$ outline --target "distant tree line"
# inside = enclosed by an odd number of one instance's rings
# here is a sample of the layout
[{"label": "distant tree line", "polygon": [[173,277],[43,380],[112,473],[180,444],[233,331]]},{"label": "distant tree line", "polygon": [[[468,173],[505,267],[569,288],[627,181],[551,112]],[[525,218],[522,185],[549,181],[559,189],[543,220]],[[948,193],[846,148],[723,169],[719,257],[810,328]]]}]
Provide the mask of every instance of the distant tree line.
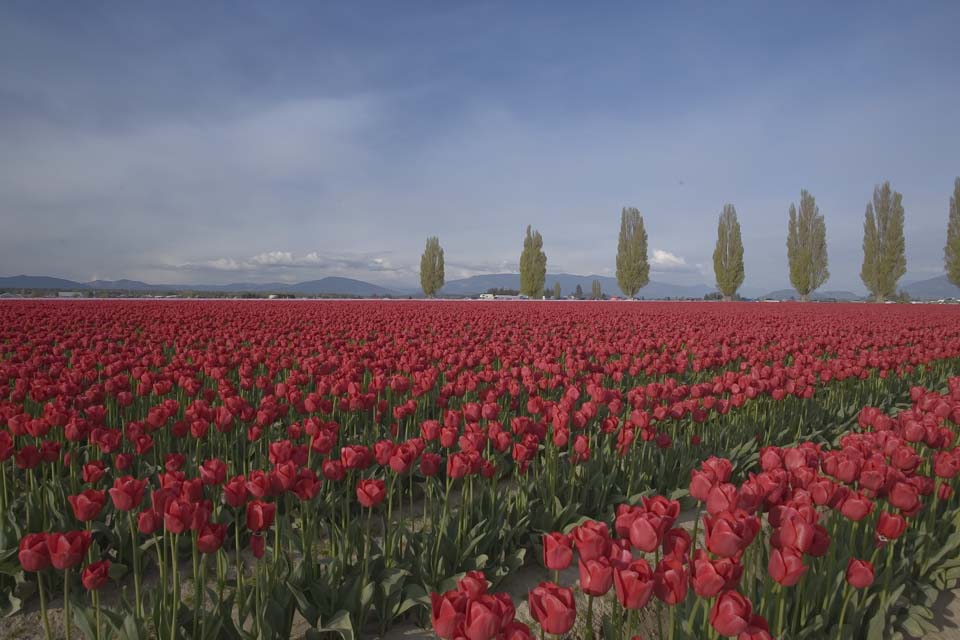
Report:
[{"label": "distant tree line", "polygon": [[[906,293],[897,291],[897,283],[906,272],[903,196],[886,181],[875,187],[864,214],[863,259],[860,276],[872,299],[877,302],[906,299]],[[790,281],[802,301],[806,301],[830,278],[825,221],[812,194],[803,188],[798,205],[789,205],[786,247]],[[635,297],[649,282],[648,238],[643,217],[636,207],[623,207],[615,261],[617,284],[626,297]],[[734,204],[723,205],[719,218],[713,260],[717,299],[739,300],[738,291],[745,278],[744,253],[741,229]],[[547,258],[541,233],[528,224],[520,257],[520,293],[527,296],[561,298],[562,292],[558,281],[545,290]],[[949,281],[960,287],[960,177],[957,177],[949,204],[944,263]],[[444,285],[444,256],[437,237],[429,237],[421,261],[421,284],[425,295],[434,296]],[[593,280],[590,299],[603,299],[603,294],[599,281]],[[583,300],[584,291],[578,284],[572,297]]]}]

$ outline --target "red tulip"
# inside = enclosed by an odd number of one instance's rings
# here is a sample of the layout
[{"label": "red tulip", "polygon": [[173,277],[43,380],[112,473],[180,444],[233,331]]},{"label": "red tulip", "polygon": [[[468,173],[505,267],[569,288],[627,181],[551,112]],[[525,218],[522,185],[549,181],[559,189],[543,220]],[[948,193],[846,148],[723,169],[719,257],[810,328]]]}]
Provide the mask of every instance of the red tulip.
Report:
[{"label": "red tulip", "polygon": [[754,614],[751,618],[745,630],[741,631],[738,636],[738,640],[773,640],[773,637],[769,631],[769,627],[766,620],[762,616]]},{"label": "red tulip", "polygon": [[419,467],[421,474],[426,477],[432,477],[437,475],[439,471],[441,459],[438,454],[428,452],[422,454]]},{"label": "red tulip", "polygon": [[110,560],[103,560],[87,565],[84,569],[81,576],[81,581],[84,587],[89,591],[97,590],[106,584],[109,580]]},{"label": "red tulip", "polygon": [[784,586],[792,586],[798,583],[809,567],[804,565],[802,556],[798,551],[787,548],[782,550],[774,548],[771,552],[768,565],[768,571],[772,578],[778,583]]},{"label": "red tulip", "polygon": [[341,481],[346,475],[346,469],[340,460],[326,459],[322,465],[322,473],[325,478],[332,481]]},{"label": "red tulip", "polygon": [[644,552],[654,552],[661,544],[659,527],[661,519],[653,514],[644,512],[637,515],[632,522],[630,526],[629,535],[631,544],[637,549]]},{"label": "red tulip", "polygon": [[93,484],[97,483],[103,476],[105,472],[105,466],[103,462],[99,461],[93,461],[82,466],[81,477],[84,483]]},{"label": "red tulip", "polygon": [[684,528],[672,528],[663,537],[662,546],[664,555],[672,555],[680,557],[687,556],[692,543],[691,535]]},{"label": "red tulip", "polygon": [[688,574],[684,563],[678,558],[669,556],[662,559],[656,569],[654,576],[655,580],[654,593],[660,600],[669,605],[674,605],[684,600],[688,590]]},{"label": "red tulip", "polygon": [[529,628],[526,624],[516,621],[512,621],[502,627],[500,636],[501,640],[535,640]]},{"label": "red tulip", "polygon": [[701,597],[712,598],[725,589],[734,589],[739,581],[743,571],[742,565],[734,558],[720,558],[713,561],[703,549],[698,549],[691,565],[691,582],[695,593]]},{"label": "red tulip", "polygon": [[188,500],[178,499],[173,499],[166,503],[163,514],[163,520],[165,529],[171,533],[176,534],[180,534],[186,531],[192,527],[194,520],[194,513],[196,509],[196,504]]},{"label": "red tulip", "polygon": [[636,610],[643,608],[648,603],[653,592],[654,584],[654,575],[647,561],[643,559],[639,559],[630,563],[626,569],[614,569],[614,584],[618,601],[625,609]]},{"label": "red tulip", "polygon": [[874,582],[874,568],[872,563],[858,559],[849,559],[845,579],[849,584],[858,589],[863,589],[868,587]]},{"label": "red tulip", "polygon": [[896,482],[890,492],[888,498],[891,505],[900,509],[903,514],[909,516],[915,514],[922,506],[917,489],[911,484],[904,482]]},{"label": "red tulip", "polygon": [[253,500],[247,504],[246,517],[246,525],[249,530],[253,532],[260,532],[269,529],[273,523],[276,510],[276,505],[258,500]]},{"label": "red tulip", "polygon": [[242,474],[234,477],[223,485],[223,498],[227,505],[234,508],[242,507],[246,503],[248,491],[247,492],[246,480]]},{"label": "red tulip", "polygon": [[383,502],[386,496],[385,484],[383,480],[375,479],[359,480],[356,490],[357,499],[363,507],[371,509],[377,506]]},{"label": "red tulip", "polygon": [[115,480],[113,487],[109,491],[110,496],[115,508],[120,511],[130,511],[137,508],[142,502],[146,485],[146,481],[136,479],[131,476],[124,476]]},{"label": "red tulip", "polygon": [[706,543],[709,551],[723,557],[733,557],[751,543],[759,530],[759,521],[753,516],[748,516],[743,512],[725,512],[712,517],[708,516],[704,517]]},{"label": "red tulip", "polygon": [[855,521],[859,521],[871,513],[874,507],[874,503],[870,500],[862,495],[854,493],[850,493],[843,502],[840,508],[841,513],[850,520]]},{"label": "red tulip", "polygon": [[499,603],[492,596],[482,596],[481,598],[469,601],[467,605],[463,625],[464,634],[468,640],[492,640],[499,632],[501,619]]},{"label": "red tulip", "polygon": [[609,530],[605,523],[594,521],[587,521],[573,530],[572,537],[581,559],[586,560],[591,560],[606,556],[609,552],[610,544]]},{"label": "red tulip", "polygon": [[26,572],[34,572],[41,571],[50,567],[51,563],[49,548],[47,544],[47,534],[43,533],[32,533],[24,536],[20,541],[18,558],[22,569]]},{"label": "red tulip", "polygon": [[551,582],[542,582],[528,593],[528,603],[531,615],[546,633],[557,635],[565,634],[573,627],[577,613],[574,595],[571,589],[561,587]]},{"label": "red tulip", "polygon": [[228,527],[224,524],[205,523],[198,531],[197,542],[197,548],[201,553],[208,554],[214,553],[222,547]]},{"label": "red tulip", "polygon": [[73,531],[63,533],[52,533],[47,535],[46,540],[51,564],[54,568],[62,570],[72,568],[80,563],[92,543],[92,535],[89,530]]},{"label": "red tulip", "polygon": [[580,588],[584,593],[594,596],[601,596],[606,594],[612,586],[613,582],[613,568],[607,558],[602,557],[594,560],[585,560],[580,557],[579,564]]},{"label": "red tulip", "polygon": [[468,601],[466,594],[454,590],[441,595],[431,592],[431,618],[433,629],[437,636],[446,640],[452,640],[465,619],[466,608]]},{"label": "red tulip", "polygon": [[151,535],[158,529],[162,523],[161,517],[152,508],[139,513],[137,523],[139,532],[144,535]]},{"label": "red tulip", "polygon": [[721,636],[736,636],[747,629],[752,618],[752,605],[746,597],[735,591],[724,591],[716,600],[710,611],[709,617],[711,624]]},{"label": "red tulip", "polygon": [[210,459],[203,463],[199,468],[200,477],[204,485],[220,485],[225,481],[227,468],[225,463],[219,459]]},{"label": "red tulip", "polygon": [[320,480],[311,469],[305,468],[299,470],[296,481],[292,489],[293,493],[302,501],[307,501],[312,499],[319,493],[321,486]]},{"label": "red tulip", "polygon": [[466,594],[470,599],[475,599],[487,593],[488,586],[488,582],[483,572],[474,570],[475,571],[468,571],[457,583],[457,589],[461,592]]},{"label": "red tulip", "polygon": [[104,492],[99,490],[87,489],[76,495],[67,496],[67,499],[70,504],[76,519],[80,521],[90,521],[95,519],[101,511],[106,501],[106,496]]},{"label": "red tulip", "polygon": [[893,540],[898,538],[903,534],[907,527],[907,523],[904,517],[898,514],[892,514],[883,510],[879,516],[876,529],[877,534],[887,540]]},{"label": "red tulip", "polygon": [[544,564],[546,568],[553,570],[563,570],[570,566],[573,556],[571,541],[567,535],[558,532],[554,532],[543,535],[543,548]]}]

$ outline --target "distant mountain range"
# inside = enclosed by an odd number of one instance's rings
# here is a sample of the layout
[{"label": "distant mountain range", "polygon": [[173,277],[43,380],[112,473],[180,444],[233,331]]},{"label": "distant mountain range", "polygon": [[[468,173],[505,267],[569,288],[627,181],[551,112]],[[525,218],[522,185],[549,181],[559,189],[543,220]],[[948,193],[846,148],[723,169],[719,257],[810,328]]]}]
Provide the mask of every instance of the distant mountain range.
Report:
[{"label": "distant mountain range", "polygon": [[[405,288],[388,288],[353,278],[331,277],[291,284],[283,283],[234,283],[222,285],[200,284],[153,284],[132,280],[97,280],[89,282],[80,282],[53,277],[19,275],[10,277],[0,277],[0,290],[16,289],[74,291],[119,291],[160,293],[164,292],[271,293],[290,293],[304,295],[336,295],[374,297],[403,297],[420,295],[419,289]],[[519,274],[503,273],[483,275],[448,281],[441,290],[441,295],[458,296],[474,296],[493,288],[519,289]],[[614,277],[591,275],[585,276],[561,273],[546,275],[545,285],[550,288],[558,281],[564,296],[572,294],[578,284],[588,296],[594,280],[600,281],[603,292],[612,296],[622,295]],[[650,299],[702,298],[717,289],[704,284],[680,285],[652,281],[638,292],[639,297]],[[945,274],[937,277],[905,284],[902,288],[915,300],[960,299],[960,289],[950,283]],[[827,290],[815,293],[814,299],[861,300],[864,296],[848,291],[836,291]],[[756,297],[770,299],[786,300],[799,297],[794,289],[781,289]]]},{"label": "distant mountain range", "polygon": [[[945,274],[924,280],[905,283],[899,289],[905,291],[911,299],[918,300],[960,299],[960,288],[952,285]],[[851,301],[864,300],[866,296],[848,291],[818,291],[811,297],[818,300],[829,299]],[[782,300],[799,299],[797,292],[793,289],[782,289],[766,294],[760,298]]]},{"label": "distant mountain range", "polygon": [[[487,291],[492,288],[511,289],[520,289],[520,274],[499,274],[480,275],[447,282],[441,290],[440,294],[451,295],[476,295]],[[562,295],[571,295],[579,284],[586,295],[590,295],[593,280],[600,281],[603,293],[613,296],[622,296],[621,292],[615,278],[607,276],[591,275],[584,276],[561,273],[562,274],[547,274],[544,285],[549,289],[556,283],[560,284]],[[640,290],[638,296],[651,299],[670,298],[700,298],[716,289],[706,285],[678,285],[652,281]]]},{"label": "distant mountain range", "polygon": [[235,283],[223,285],[197,284],[152,284],[131,280],[97,280],[84,283],[51,277],[18,275],[11,277],[0,277],[0,289],[34,289],[123,291],[142,292],[175,292],[184,291],[229,293],[233,292],[280,293],[293,293],[308,295],[395,296],[401,293],[373,284],[355,279],[339,277],[326,277],[321,279],[292,284],[280,283]]},{"label": "distant mountain range", "polygon": [[[864,297],[849,291],[828,291],[817,291],[810,298],[817,300],[859,301]],[[760,299],[775,300],[799,300],[799,295],[795,289],[782,289],[774,291],[760,297]]]},{"label": "distant mountain range", "polygon": [[939,276],[906,284],[902,288],[909,294],[911,298],[919,300],[934,300],[947,298],[960,299],[960,288],[950,283],[945,274]]}]

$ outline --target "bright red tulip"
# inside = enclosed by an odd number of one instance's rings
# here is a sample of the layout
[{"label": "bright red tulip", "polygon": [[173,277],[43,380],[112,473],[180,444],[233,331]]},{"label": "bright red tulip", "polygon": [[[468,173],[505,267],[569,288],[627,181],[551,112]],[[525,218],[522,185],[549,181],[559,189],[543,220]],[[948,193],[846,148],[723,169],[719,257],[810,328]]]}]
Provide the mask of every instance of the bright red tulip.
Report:
[{"label": "bright red tulip", "polygon": [[438,637],[447,640],[452,640],[462,625],[465,618],[468,596],[461,592],[451,591],[441,595],[431,592],[431,620],[434,631]]},{"label": "bright red tulip", "polygon": [[48,545],[47,544],[47,534],[43,533],[32,533],[24,536],[20,541],[18,557],[21,567],[26,572],[34,572],[41,571],[51,566],[51,559]]},{"label": "bright red tulip", "polygon": [[644,607],[649,601],[653,592],[654,584],[654,575],[647,561],[643,559],[639,559],[630,563],[626,569],[614,569],[614,584],[618,601],[625,609],[638,610]]},{"label": "bright red tulip", "polygon": [[46,536],[46,540],[51,564],[54,568],[62,570],[72,568],[81,562],[92,542],[92,533],[86,529],[81,531],[71,531],[64,533],[51,533]]},{"label": "bright red tulip", "polygon": [[89,591],[97,590],[109,582],[110,560],[103,560],[87,565],[84,569],[81,575],[81,580],[84,587]]},{"label": "bright red tulip", "polygon": [[273,523],[276,511],[276,505],[258,500],[253,500],[247,504],[246,517],[246,525],[249,530],[253,532],[261,532],[269,529]]},{"label": "bright red tulip", "polygon": [[531,615],[546,633],[557,635],[565,634],[573,627],[577,612],[573,591],[550,582],[542,582],[528,593],[528,602]]},{"label": "bright red tulip", "polygon": [[385,483],[383,480],[375,479],[371,480],[359,480],[356,490],[357,500],[365,508],[371,509],[381,504],[384,500],[386,496]]},{"label": "bright red tulip", "polygon": [[771,552],[768,565],[768,571],[771,577],[778,583],[784,586],[793,586],[802,578],[808,568],[803,563],[802,555],[798,552],[792,549],[787,548],[782,550],[774,548]]},{"label": "bright red tulip", "polygon": [[67,496],[67,499],[70,504],[76,519],[83,522],[94,520],[100,513],[106,501],[106,496],[105,492],[91,489],[87,489],[76,495]]},{"label": "bright red tulip", "polygon": [[135,479],[131,476],[125,476],[116,479],[113,486],[109,491],[110,496],[115,508],[120,511],[130,511],[136,509],[142,503],[147,481]]},{"label": "bright red tulip", "polygon": [[849,584],[858,589],[863,589],[868,587],[873,583],[874,577],[874,569],[873,564],[867,561],[858,559],[850,559],[846,571],[846,580]]},{"label": "bright red tulip", "polygon": [[613,568],[607,558],[602,557],[594,560],[585,560],[580,557],[579,564],[580,588],[584,593],[594,596],[600,596],[604,595],[609,591],[613,584]]},{"label": "bright red tulip", "polygon": [[709,615],[710,623],[721,636],[736,636],[743,632],[747,629],[752,618],[752,605],[746,597],[735,591],[725,591],[716,599]]},{"label": "bright red tulip", "polygon": [[227,531],[227,526],[223,524],[206,523],[198,530],[197,541],[197,548],[201,553],[208,554],[214,553],[222,547]]},{"label": "bright red tulip", "polygon": [[549,569],[554,570],[563,570],[570,566],[573,556],[572,544],[569,536],[558,532],[554,532],[543,535],[543,546],[544,566]]}]

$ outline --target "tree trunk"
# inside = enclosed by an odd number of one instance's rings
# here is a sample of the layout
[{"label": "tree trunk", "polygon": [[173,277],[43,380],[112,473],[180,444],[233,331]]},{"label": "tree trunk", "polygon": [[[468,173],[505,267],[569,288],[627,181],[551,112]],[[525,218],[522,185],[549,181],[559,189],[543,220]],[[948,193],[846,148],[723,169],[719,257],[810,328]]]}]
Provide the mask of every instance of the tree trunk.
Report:
[{"label": "tree trunk", "polygon": [[810,298],[809,294],[801,294],[800,299],[801,302],[809,302]]},{"label": "tree trunk", "polygon": [[732,302],[733,300],[733,296],[725,295],[723,297],[723,301],[726,302]]}]

